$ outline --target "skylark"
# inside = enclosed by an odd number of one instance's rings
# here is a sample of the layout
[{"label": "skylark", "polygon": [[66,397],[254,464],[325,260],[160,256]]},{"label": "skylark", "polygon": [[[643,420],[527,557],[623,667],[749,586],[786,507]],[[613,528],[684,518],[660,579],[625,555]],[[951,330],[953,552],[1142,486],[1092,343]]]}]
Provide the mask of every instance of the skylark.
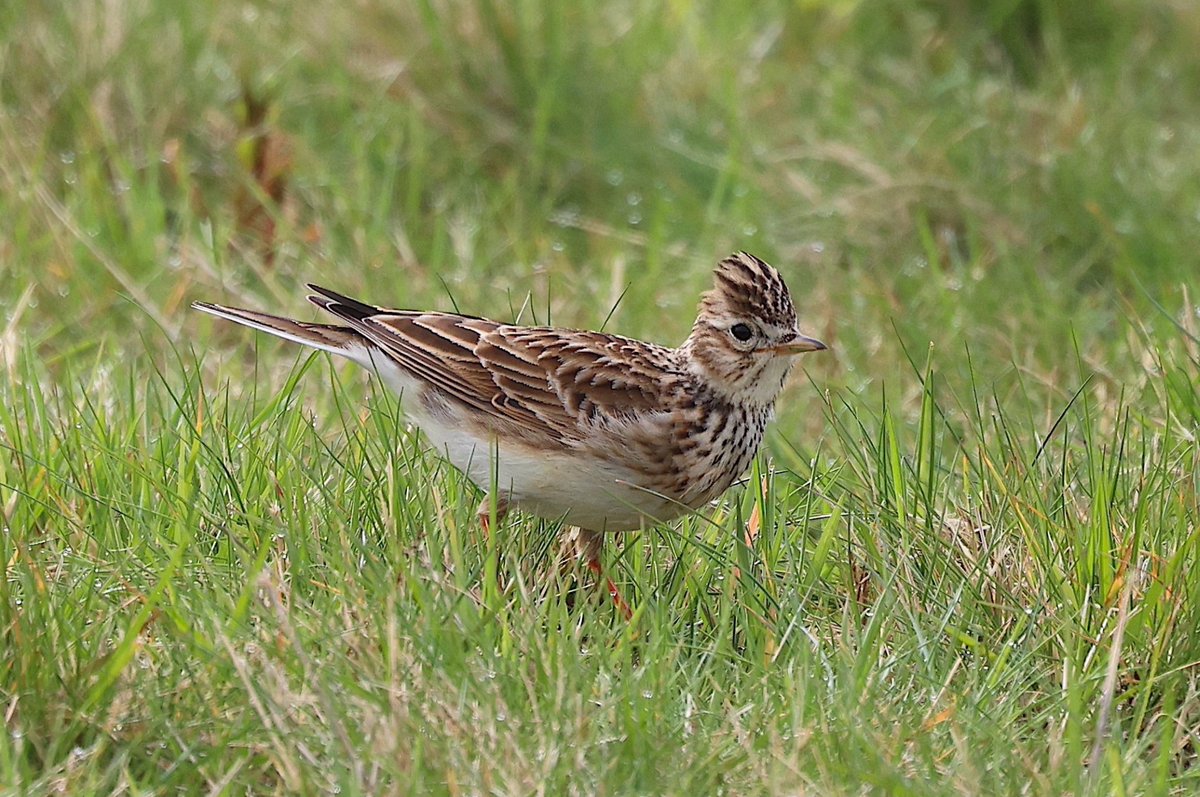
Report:
[{"label": "skylark", "polygon": [[[497,516],[513,507],[574,526],[579,553],[598,575],[601,535],[668,520],[703,506],[720,495],[749,467],[796,355],[826,349],[823,343],[800,333],[791,296],[777,269],[743,251],[721,261],[714,272],[714,287],[703,295],[691,333],[680,347],[672,348],[601,332],[513,325],[450,313],[382,309],[311,284],[310,301],[339,319],[340,324],[318,324],[197,301],[194,308],[305,345],[346,357],[378,374],[398,394],[407,417],[422,429],[434,448],[486,492],[495,484]],[[478,511],[486,529],[494,499],[486,496]],[[623,613],[629,611],[609,580],[609,588]]]}]

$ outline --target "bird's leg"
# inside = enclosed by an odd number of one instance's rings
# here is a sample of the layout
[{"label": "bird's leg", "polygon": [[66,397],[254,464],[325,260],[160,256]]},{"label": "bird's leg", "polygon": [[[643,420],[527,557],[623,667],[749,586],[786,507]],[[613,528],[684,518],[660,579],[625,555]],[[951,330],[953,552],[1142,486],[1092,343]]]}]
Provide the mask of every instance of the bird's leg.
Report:
[{"label": "bird's leg", "polygon": [[[490,537],[492,529],[491,527],[493,514],[493,500],[490,494],[484,496],[477,510],[477,516],[484,533]],[[494,511],[494,517],[497,524],[502,522],[508,511],[508,500],[503,495],[495,498]]]},{"label": "bird's leg", "polygon": [[632,619],[632,612],[629,606],[622,596],[618,588],[611,578],[604,575],[598,556],[587,560],[587,567],[596,575],[597,579],[603,579],[606,584],[609,593],[617,610],[627,622]]},{"label": "bird's leg", "polygon": [[574,548],[575,557],[584,561],[587,567],[595,576],[597,587],[604,584],[617,610],[628,622],[632,617],[632,612],[628,604],[623,598],[616,584],[604,573],[600,560],[600,551],[604,534],[575,527],[569,529],[566,542]]},{"label": "bird's leg", "polygon": [[501,554],[496,548],[496,539],[493,533],[493,524],[497,526],[502,522],[508,510],[508,499],[502,494],[494,496],[486,494],[477,509],[477,518],[485,534],[486,552],[484,559],[484,574],[485,596],[490,591],[488,585],[493,585],[500,595],[506,591],[500,567]]}]

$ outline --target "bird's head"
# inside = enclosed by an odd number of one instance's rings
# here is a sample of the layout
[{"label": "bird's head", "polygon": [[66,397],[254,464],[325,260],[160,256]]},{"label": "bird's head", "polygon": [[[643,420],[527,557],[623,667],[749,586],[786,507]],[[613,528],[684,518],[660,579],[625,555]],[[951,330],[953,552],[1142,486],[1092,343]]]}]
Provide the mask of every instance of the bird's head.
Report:
[{"label": "bird's head", "polygon": [[720,261],[715,271],[713,288],[703,295],[695,324],[683,348],[688,353],[693,371],[713,389],[731,401],[770,406],[778,396],[796,355],[828,348],[821,341],[803,335],[798,328],[795,308],[786,285],[777,270],[755,256],[741,252]]}]

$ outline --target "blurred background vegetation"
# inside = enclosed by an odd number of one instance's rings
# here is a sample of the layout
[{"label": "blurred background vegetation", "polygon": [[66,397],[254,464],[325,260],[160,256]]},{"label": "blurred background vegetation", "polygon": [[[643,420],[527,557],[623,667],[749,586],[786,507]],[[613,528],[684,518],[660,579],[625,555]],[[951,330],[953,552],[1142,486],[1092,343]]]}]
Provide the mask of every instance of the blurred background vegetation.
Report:
[{"label": "blurred background vegetation", "polygon": [[637,312],[617,311],[614,323],[624,332],[673,341],[682,338],[711,263],[736,247],[752,250],[784,268],[814,333],[830,337],[839,355],[815,366],[855,387],[905,371],[898,343],[944,346],[953,361],[967,348],[998,368],[1015,362],[1046,378],[1076,357],[1071,340],[1100,358],[1125,320],[1160,324],[1154,302],[1178,311],[1200,241],[1197,143],[1200,19],[1192,3],[971,2],[589,3],[242,3],[186,4],[126,0],[75,4],[12,3],[3,16],[2,291],[9,314],[32,283],[24,332],[43,353],[90,345],[114,353],[143,350],[137,334],[161,324],[173,341],[194,340],[201,322],[179,309],[194,297],[296,299],[295,283],[318,278],[402,307],[459,305],[474,312],[510,317],[530,296],[539,315],[580,327],[602,323],[627,287]]},{"label": "blurred background vegetation", "polygon": [[[42,788],[203,790],[395,790],[536,791],[535,766],[564,794],[584,772],[599,792],[757,793],[1191,793],[1200,731],[1197,445],[1200,422],[1200,6],[1190,0],[789,0],[785,2],[394,0],[182,3],[166,0],[9,0],[0,11],[0,432],[6,575],[0,601],[0,708],[20,731],[0,742],[0,776]],[[435,564],[448,516],[466,522],[477,500],[453,476],[394,452],[403,434],[384,409],[360,414],[361,383],[331,387],[309,373],[296,400],[297,355],[280,343],[251,360],[249,335],[188,310],[197,298],[303,315],[309,280],[382,304],[606,329],[673,344],[683,339],[715,261],[743,248],[783,270],[808,331],[830,343],[786,396],[773,442],[781,495],[746,495],[780,536],[760,545],[762,583],[738,583],[775,607],[758,614],[723,581],[744,517],[731,508],[704,548],[668,552],[697,570],[681,582],[626,543],[624,575],[657,611],[642,620],[643,651],[606,625],[555,614],[537,599],[477,609],[446,597],[438,565],[410,573],[411,552],[426,545]],[[255,685],[238,634],[326,700]],[[180,551],[175,536],[225,519],[250,552]],[[274,566],[299,591],[291,621],[251,597]],[[583,729],[599,693],[612,701],[569,759],[545,719],[563,715]],[[428,709],[449,690],[487,679],[466,713]],[[454,579],[494,552],[454,549]],[[560,658],[530,676],[521,650]],[[580,638],[558,647],[556,624],[584,623]],[[369,679],[419,697],[375,699]],[[334,640],[316,668],[296,650]],[[332,629],[348,605],[370,620]],[[151,646],[146,630],[161,611],[170,621]],[[377,731],[390,721],[402,740],[387,748]],[[347,516],[371,531],[338,539]],[[588,701],[538,703],[563,689]],[[264,420],[301,405],[302,420]],[[157,663],[125,672],[134,652]],[[258,538],[289,540],[286,557]]]}]

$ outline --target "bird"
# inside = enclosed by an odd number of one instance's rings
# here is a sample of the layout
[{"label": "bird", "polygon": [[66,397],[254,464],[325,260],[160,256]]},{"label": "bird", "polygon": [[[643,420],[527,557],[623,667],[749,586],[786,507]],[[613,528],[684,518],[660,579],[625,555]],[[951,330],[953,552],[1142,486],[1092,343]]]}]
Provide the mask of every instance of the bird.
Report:
[{"label": "bird", "polygon": [[[779,271],[755,255],[739,251],[716,264],[711,289],[702,295],[692,329],[680,347],[671,347],[604,332],[543,326],[523,326],[455,313],[381,308],[310,283],[308,300],[335,318],[337,323],[313,323],[247,309],[197,301],[194,309],[291,341],[349,359],[376,374],[396,394],[407,418],[421,429],[433,449],[486,493],[476,512],[484,529],[514,508],[536,517],[562,521],[587,567],[601,577],[600,554],[605,534],[666,522],[703,507],[722,495],[748,468],[757,452],[797,354],[826,350],[826,344],[801,332],[791,295]],[[627,619],[631,612],[611,579],[605,579],[612,598]]]}]

